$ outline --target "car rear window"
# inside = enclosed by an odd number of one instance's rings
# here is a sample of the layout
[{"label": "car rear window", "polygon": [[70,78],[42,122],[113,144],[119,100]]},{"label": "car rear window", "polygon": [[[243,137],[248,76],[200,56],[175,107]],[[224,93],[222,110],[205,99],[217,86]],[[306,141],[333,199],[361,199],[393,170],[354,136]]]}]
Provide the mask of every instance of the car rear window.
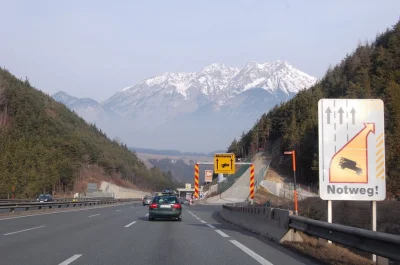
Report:
[{"label": "car rear window", "polygon": [[178,203],[178,201],[176,197],[174,196],[157,196],[154,200],[154,202],[161,204],[162,203],[170,203],[170,204],[174,203]]}]

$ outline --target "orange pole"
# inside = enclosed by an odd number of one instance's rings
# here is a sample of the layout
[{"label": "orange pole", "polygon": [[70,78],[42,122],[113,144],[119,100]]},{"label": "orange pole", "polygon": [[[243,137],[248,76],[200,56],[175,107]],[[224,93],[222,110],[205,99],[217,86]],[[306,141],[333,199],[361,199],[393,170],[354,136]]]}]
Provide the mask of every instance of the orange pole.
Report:
[{"label": "orange pole", "polygon": [[195,191],[194,196],[195,198],[199,198],[199,179],[198,181],[199,175],[199,165],[196,163],[194,168],[195,174],[194,173],[195,177],[194,181],[195,185]]},{"label": "orange pole", "polygon": [[250,199],[254,199],[254,193],[255,195],[254,188],[254,166],[252,163],[250,166]]},{"label": "orange pole", "polygon": [[296,161],[295,150],[293,150],[292,153],[293,168],[294,178],[294,209],[296,216],[298,213],[298,196],[297,191],[296,174]]}]

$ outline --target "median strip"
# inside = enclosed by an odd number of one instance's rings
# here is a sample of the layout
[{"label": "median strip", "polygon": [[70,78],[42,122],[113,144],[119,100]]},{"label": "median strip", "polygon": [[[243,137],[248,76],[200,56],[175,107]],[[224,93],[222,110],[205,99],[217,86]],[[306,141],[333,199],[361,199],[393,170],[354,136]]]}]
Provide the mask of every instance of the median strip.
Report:
[{"label": "median strip", "polygon": [[273,265],[273,264],[266,260],[262,257],[253,251],[242,244],[235,240],[228,240],[243,251],[254,259],[258,262],[263,265]]},{"label": "median strip", "polygon": [[76,260],[82,256],[82,254],[78,254],[74,255],[68,259],[59,264],[60,265],[67,265],[71,263]]},{"label": "median strip", "polygon": [[37,229],[45,227],[46,226],[37,226],[39,227],[35,227],[22,230],[17,231],[4,234],[5,236],[19,233],[23,232]]}]

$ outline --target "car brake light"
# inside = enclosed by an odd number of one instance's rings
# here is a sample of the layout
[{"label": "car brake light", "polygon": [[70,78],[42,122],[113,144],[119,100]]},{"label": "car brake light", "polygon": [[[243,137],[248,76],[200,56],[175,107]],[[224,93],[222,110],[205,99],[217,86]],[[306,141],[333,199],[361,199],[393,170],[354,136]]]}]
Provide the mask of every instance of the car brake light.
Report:
[{"label": "car brake light", "polygon": [[153,209],[157,208],[157,204],[156,203],[152,203],[152,205],[151,203],[149,207],[152,209]]},{"label": "car brake light", "polygon": [[182,208],[181,207],[181,204],[177,203],[178,204],[174,204],[173,208],[178,209]]}]

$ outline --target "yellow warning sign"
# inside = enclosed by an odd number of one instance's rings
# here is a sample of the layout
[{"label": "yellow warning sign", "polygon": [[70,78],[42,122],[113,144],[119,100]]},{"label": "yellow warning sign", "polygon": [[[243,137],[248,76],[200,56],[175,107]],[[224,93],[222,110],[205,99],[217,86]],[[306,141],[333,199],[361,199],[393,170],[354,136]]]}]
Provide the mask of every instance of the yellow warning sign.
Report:
[{"label": "yellow warning sign", "polygon": [[231,153],[227,153],[223,154],[214,154],[214,173],[219,174],[234,174],[235,172],[235,154]]}]

